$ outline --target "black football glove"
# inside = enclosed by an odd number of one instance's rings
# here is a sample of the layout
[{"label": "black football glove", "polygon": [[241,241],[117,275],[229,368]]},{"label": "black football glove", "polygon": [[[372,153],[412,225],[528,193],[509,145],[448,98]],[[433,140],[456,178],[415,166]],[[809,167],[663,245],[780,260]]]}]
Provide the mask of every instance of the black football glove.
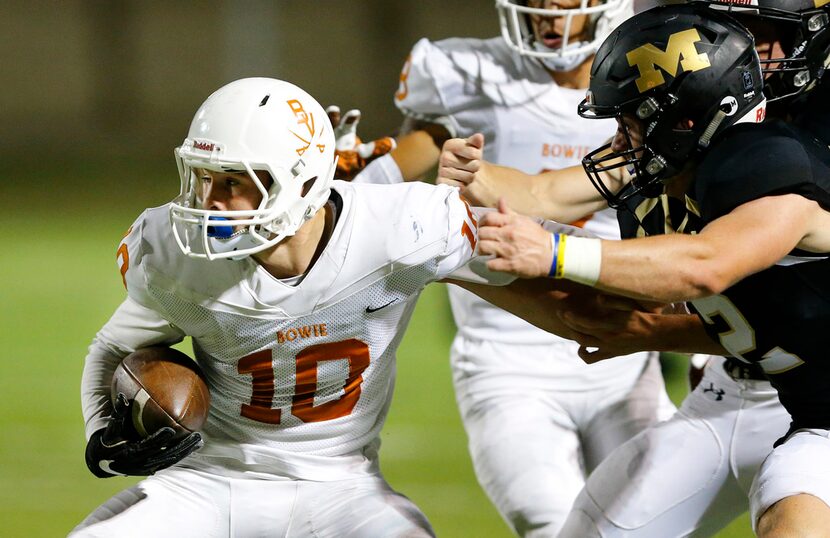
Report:
[{"label": "black football glove", "polygon": [[85,453],[86,463],[91,472],[100,479],[115,476],[147,476],[172,465],[203,446],[202,436],[196,431],[181,439],[174,439],[175,429],[168,427],[161,428],[145,439],[140,439],[133,428],[130,410],[130,403],[123,394],[118,394],[114,407],[113,414],[107,427],[94,432],[88,442]]}]

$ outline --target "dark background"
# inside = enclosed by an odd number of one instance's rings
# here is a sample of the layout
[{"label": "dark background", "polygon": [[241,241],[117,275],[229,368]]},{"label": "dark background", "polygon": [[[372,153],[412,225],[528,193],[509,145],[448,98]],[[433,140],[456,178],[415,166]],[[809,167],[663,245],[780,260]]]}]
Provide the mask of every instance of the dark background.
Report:
[{"label": "dark background", "polygon": [[337,103],[344,109],[358,106],[365,113],[361,131],[371,136],[392,132],[400,123],[400,116],[392,103],[400,69],[412,45],[421,37],[436,39],[452,36],[488,37],[498,34],[497,14],[490,0],[375,0],[121,1],[4,1],[0,10],[0,158],[32,164],[57,157],[166,159],[184,137],[195,109],[212,91],[234,79],[250,76],[266,76],[288,80],[307,90],[323,105]]}]

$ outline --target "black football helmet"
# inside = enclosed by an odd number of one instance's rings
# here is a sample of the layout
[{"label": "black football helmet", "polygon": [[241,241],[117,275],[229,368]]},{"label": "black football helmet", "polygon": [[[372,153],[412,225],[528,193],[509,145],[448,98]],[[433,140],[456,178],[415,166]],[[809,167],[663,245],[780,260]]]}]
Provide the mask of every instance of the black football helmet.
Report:
[{"label": "black football helmet", "polygon": [[784,55],[761,52],[761,67],[766,76],[765,92],[770,103],[798,95],[813,88],[823,75],[830,60],[830,2],[821,0],[738,0],[700,0],[714,9],[726,11],[744,25],[758,42],[778,40]]},{"label": "black football helmet", "polygon": [[[652,197],[660,193],[660,181],[676,175],[691,159],[695,159],[728,127],[743,121],[762,122],[765,112],[765,101],[760,63],[752,35],[732,17],[697,3],[661,6],[636,14],[613,31],[600,47],[593,63],[588,94],[577,109],[580,116],[587,118],[616,118],[627,138],[629,150],[613,151],[610,143],[588,154],[583,160],[583,166],[592,182],[612,207],[620,207],[625,200],[638,193]],[[604,183],[600,173],[625,166],[633,179],[616,193]],[[629,115],[643,123],[642,145],[633,148],[623,115]]]}]

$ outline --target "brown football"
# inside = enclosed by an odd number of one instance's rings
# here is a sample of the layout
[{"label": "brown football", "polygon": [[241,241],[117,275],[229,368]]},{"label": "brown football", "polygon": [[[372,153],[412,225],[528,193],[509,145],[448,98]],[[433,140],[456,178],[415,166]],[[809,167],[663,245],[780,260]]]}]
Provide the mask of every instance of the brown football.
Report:
[{"label": "brown football", "polygon": [[195,362],[184,353],[168,347],[156,346],[139,349],[125,357],[116,369],[112,380],[111,393],[114,401],[120,391],[130,401],[133,423],[140,437],[145,437],[168,425],[176,431],[176,437],[182,437],[199,430],[207,419],[210,403],[210,395],[204,375]]}]

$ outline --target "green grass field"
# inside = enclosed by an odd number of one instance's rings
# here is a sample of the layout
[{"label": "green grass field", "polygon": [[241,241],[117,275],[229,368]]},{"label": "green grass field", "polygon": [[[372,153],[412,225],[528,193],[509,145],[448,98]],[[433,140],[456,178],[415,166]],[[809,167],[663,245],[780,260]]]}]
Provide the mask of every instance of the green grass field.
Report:
[{"label": "green grass field", "polygon": [[[0,312],[0,423],[4,437],[0,447],[0,517],[3,537],[62,537],[89,512],[115,492],[135,482],[129,479],[94,479],[83,463],[84,434],[80,406],[79,386],[85,347],[125,295],[113,256],[122,233],[145,206],[162,204],[176,192],[178,182],[173,162],[151,167],[51,163],[30,167],[12,166],[6,170],[12,179],[0,186],[0,194],[7,208],[0,216],[0,273],[2,305]],[[440,537],[510,537],[508,530],[477,485],[466,451],[466,442],[452,391],[447,352],[454,329],[442,285],[431,285],[424,294],[399,354],[398,383],[394,401],[382,438],[381,465],[392,486],[412,498],[429,517]],[[682,398],[685,385],[680,365],[669,370],[672,397]],[[751,536],[745,516],[718,536],[731,538]]]}]

